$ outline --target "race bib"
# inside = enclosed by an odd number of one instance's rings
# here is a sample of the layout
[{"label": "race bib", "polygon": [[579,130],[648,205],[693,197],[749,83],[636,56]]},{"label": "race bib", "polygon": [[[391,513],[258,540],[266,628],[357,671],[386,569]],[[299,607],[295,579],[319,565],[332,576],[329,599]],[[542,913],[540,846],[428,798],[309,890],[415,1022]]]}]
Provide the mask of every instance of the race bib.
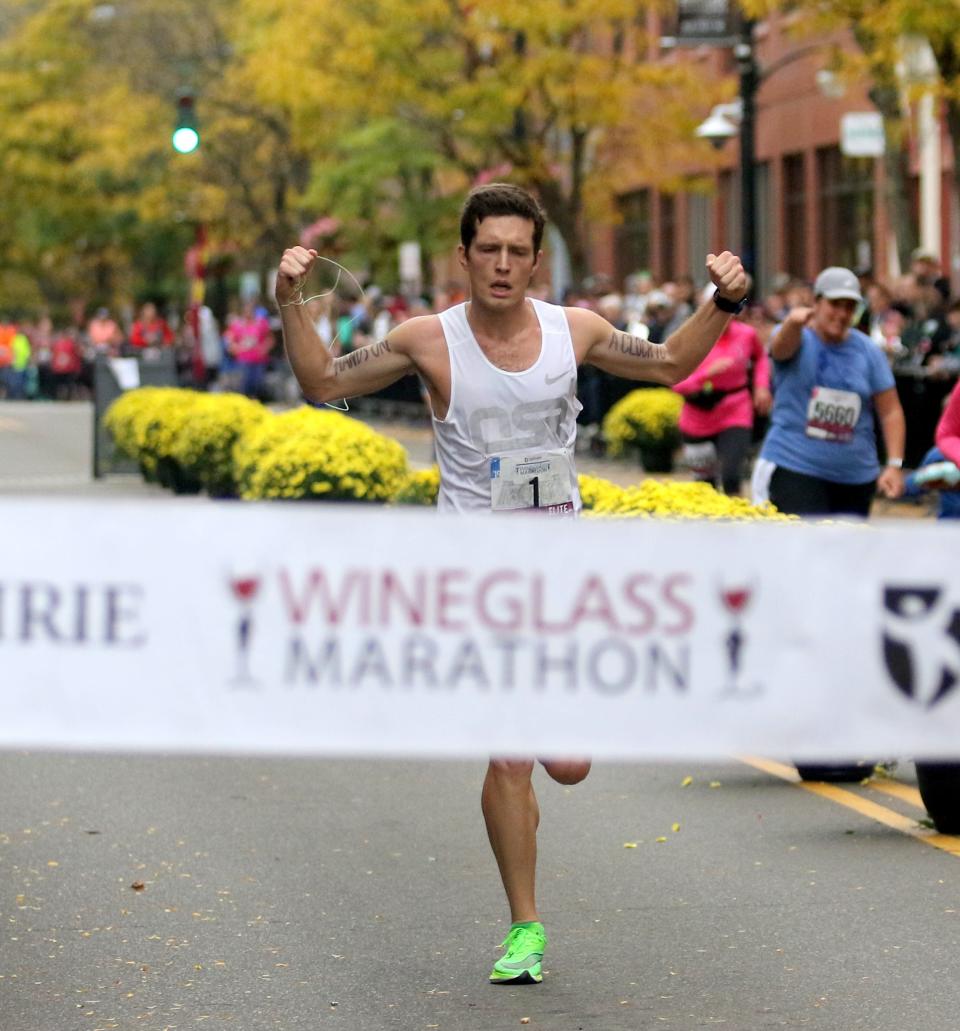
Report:
[{"label": "race bib", "polygon": [[573,465],[567,450],[557,450],[528,455],[491,457],[490,462],[491,506],[494,512],[538,511],[550,514],[574,514],[575,509],[572,497]]},{"label": "race bib", "polygon": [[858,393],[819,386],[815,386],[812,390],[807,410],[806,435],[818,439],[837,442],[850,442],[861,411],[861,399]]}]

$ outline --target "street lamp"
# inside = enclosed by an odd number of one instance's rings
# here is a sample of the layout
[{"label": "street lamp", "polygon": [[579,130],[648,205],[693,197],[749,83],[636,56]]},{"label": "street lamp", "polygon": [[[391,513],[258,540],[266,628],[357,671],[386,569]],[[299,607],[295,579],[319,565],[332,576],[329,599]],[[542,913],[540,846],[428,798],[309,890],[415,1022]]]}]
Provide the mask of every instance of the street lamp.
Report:
[{"label": "street lamp", "polygon": [[[732,48],[739,75],[739,96],[733,103],[717,105],[695,132],[698,137],[707,139],[719,150],[731,136],[739,134],[740,150],[739,154],[742,234],[740,251],[742,264],[755,282],[757,269],[757,216],[755,151],[756,117],[756,96],[762,82],[784,66],[821,49],[821,44],[814,43],[797,48],[763,69],[758,64],[755,57],[753,34],[755,21],[746,20],[742,23],[739,39]],[[823,68],[816,76],[817,86],[823,95],[834,97],[842,95],[843,89],[835,74]]]},{"label": "street lamp", "polygon": [[741,214],[742,226],[741,259],[745,269],[752,279],[751,288],[756,281],[756,190],[755,167],[755,127],[756,95],[760,82],[760,73],[755,59],[753,43],[753,20],[744,20],[741,41],[735,45],[733,53],[739,70],[739,95],[741,106],[740,143],[741,185]]},{"label": "street lamp", "polygon": [[754,281],[756,273],[756,190],[755,167],[755,123],[756,95],[761,79],[761,74],[755,59],[753,44],[753,21],[748,20],[743,23],[740,40],[733,46],[733,54],[737,64],[739,76],[739,97],[735,102],[715,106],[706,120],[695,131],[696,136],[709,140],[716,149],[722,148],[726,141],[739,133],[740,149],[739,159],[741,182],[741,234],[740,257],[744,268]]},{"label": "street lamp", "polygon": [[694,132],[697,137],[708,140],[715,149],[721,150],[728,140],[738,134],[742,115],[741,103],[737,100],[728,104],[720,104],[715,106],[708,117]]}]

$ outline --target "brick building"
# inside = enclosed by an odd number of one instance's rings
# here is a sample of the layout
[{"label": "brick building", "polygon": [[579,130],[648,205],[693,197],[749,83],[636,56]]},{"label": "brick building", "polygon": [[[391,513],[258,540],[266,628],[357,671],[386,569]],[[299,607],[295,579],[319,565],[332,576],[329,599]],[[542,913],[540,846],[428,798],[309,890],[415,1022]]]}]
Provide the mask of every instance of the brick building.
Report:
[{"label": "brick building", "polygon": [[[899,270],[886,194],[887,180],[883,158],[846,156],[841,149],[841,118],[845,113],[876,111],[868,96],[869,83],[846,83],[840,96],[837,81],[826,68],[831,45],[854,49],[854,40],[844,35],[802,40],[790,33],[789,16],[757,23],[753,31],[754,54],[760,77],[756,92],[755,147],[756,267],[759,289],[766,289],[776,274],[784,272],[810,279],[828,263],[873,268],[878,276],[891,279]],[[740,149],[736,135],[724,143],[712,193],[661,193],[640,182],[618,199],[622,222],[616,226],[591,229],[592,268],[620,279],[631,272],[648,268],[660,280],[689,272],[699,284],[704,281],[703,256],[710,250],[741,248]],[[906,203],[911,213],[910,237],[901,251],[920,245],[944,259],[944,271],[956,280],[958,271],[946,257],[958,253],[958,220],[950,150],[940,119],[926,112],[931,131],[923,133],[922,113],[915,104],[908,125],[909,170]],[[647,59],[696,62],[707,80],[738,75],[732,46],[703,45],[654,49]],[[651,40],[659,41],[666,27],[653,13],[646,24]]]}]

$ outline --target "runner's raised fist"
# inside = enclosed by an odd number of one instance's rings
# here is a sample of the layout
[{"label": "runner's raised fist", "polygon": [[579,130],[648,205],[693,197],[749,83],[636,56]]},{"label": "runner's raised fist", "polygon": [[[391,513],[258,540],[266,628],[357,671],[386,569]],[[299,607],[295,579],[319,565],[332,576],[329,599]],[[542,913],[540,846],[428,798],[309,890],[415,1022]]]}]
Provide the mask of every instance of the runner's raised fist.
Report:
[{"label": "runner's raised fist", "polygon": [[708,254],[706,261],[706,268],[720,296],[730,301],[739,302],[747,294],[747,276],[739,257],[728,251],[723,251],[718,255]]},{"label": "runner's raised fist", "polygon": [[307,275],[316,261],[318,254],[317,250],[296,246],[284,251],[278,270],[275,289],[275,296],[280,305],[287,303],[296,296]]}]

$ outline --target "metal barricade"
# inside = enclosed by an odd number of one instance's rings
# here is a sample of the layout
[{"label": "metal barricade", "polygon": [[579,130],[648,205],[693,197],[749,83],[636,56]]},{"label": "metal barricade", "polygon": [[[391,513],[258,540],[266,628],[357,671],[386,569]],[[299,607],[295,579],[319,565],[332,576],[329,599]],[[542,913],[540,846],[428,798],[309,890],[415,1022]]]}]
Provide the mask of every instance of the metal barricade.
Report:
[{"label": "metal barricade", "polygon": [[138,356],[126,358],[113,358],[100,354],[95,359],[93,381],[93,478],[100,478],[110,473],[138,473],[136,463],[118,453],[103,425],[103,416],[110,404],[126,390],[140,386],[173,387],[178,386],[176,358],[173,348],[147,348]]}]

